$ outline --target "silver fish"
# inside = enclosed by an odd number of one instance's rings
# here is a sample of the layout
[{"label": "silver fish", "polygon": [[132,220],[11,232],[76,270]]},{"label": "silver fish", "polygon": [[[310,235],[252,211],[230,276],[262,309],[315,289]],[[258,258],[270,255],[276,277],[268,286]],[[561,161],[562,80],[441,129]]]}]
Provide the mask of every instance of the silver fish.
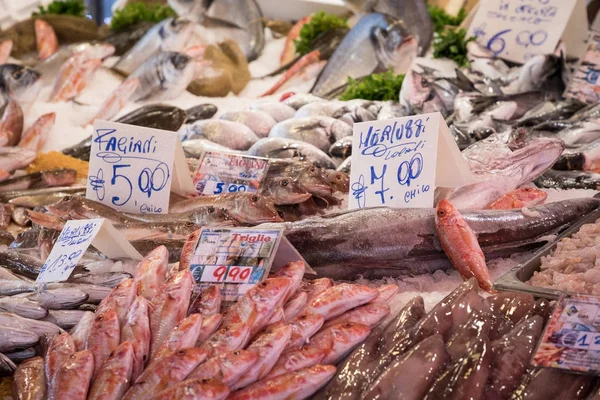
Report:
[{"label": "silver fish", "polygon": [[254,110],[240,110],[236,111],[232,111],[221,114],[220,119],[241,123],[247,126],[259,137],[267,137],[272,128],[277,122],[269,114],[262,111]]},{"label": "silver fish", "polygon": [[35,348],[28,348],[26,349],[25,349],[13,352],[6,353],[5,356],[15,363],[20,363],[29,359],[36,356],[37,352]]},{"label": "silver fish", "polygon": [[84,292],[88,296],[85,302],[89,303],[96,304],[100,303],[103,299],[109,295],[112,290],[112,288],[104,286],[89,284],[78,283],[74,284],[70,283],[47,283],[47,288],[52,290],[56,289],[61,290],[71,291],[73,300],[77,297],[78,298],[82,297],[79,292]]},{"label": "silver fish", "polygon": [[104,273],[74,273],[69,277],[68,282],[75,283],[82,283],[87,284],[104,286],[108,287],[113,288],[123,281],[132,277],[132,275],[128,273],[122,272],[106,272]]},{"label": "silver fish", "polygon": [[286,98],[282,102],[283,104],[291,107],[296,110],[298,110],[307,104],[314,102],[321,102],[326,100],[325,98],[317,96],[313,94],[307,93],[298,93]]},{"label": "silver fish", "polygon": [[79,321],[90,313],[89,311],[75,310],[49,310],[47,315],[42,320],[53,323],[63,329],[68,330],[74,328],[79,322]]},{"label": "silver fish", "polygon": [[261,157],[285,159],[297,159],[303,161],[309,161],[324,168],[331,169],[335,169],[335,163],[327,154],[311,144],[298,140],[275,137],[270,137],[261,139],[251,146],[248,150],[248,155]]},{"label": "silver fish", "polygon": [[227,121],[225,120],[214,119],[198,121],[189,125],[184,125],[179,132],[180,140],[185,143],[187,140],[200,139],[206,139],[225,147],[235,150],[246,150],[258,141],[259,137],[247,126],[238,122]]},{"label": "silver fish", "polygon": [[0,108],[11,98],[18,102],[21,107],[25,108],[36,100],[41,88],[40,73],[30,68],[15,64],[4,64],[0,66]]},{"label": "silver fish", "polygon": [[[14,327],[36,335],[37,336],[48,335],[53,336],[61,332],[61,329],[57,326],[49,322],[24,318],[12,313],[0,313],[0,326],[5,326]],[[29,345],[24,347],[30,347]]]},{"label": "silver fish", "polygon": [[182,146],[185,152],[186,152],[186,156],[199,159],[203,153],[208,152],[235,153],[241,153],[240,151],[234,150],[227,147],[214,142],[207,139],[197,138],[199,139],[192,139],[182,142]]},{"label": "silver fish", "polygon": [[10,280],[2,279],[0,282],[0,296],[10,296],[22,293],[33,292],[37,290],[38,286],[37,284],[24,281],[20,280]]},{"label": "silver fish", "polygon": [[342,105],[342,102],[332,101],[317,101],[315,102],[309,103],[303,106],[297,110],[294,116],[296,118],[300,118],[318,116],[322,116],[333,117],[336,111],[338,111]]},{"label": "silver fish", "polygon": [[36,319],[41,319],[47,316],[48,310],[36,302],[24,298],[12,297],[6,297],[4,298],[0,298],[0,311],[5,312],[13,313],[25,318]]},{"label": "silver fish", "polygon": [[264,103],[260,103],[251,105],[250,108],[252,110],[257,110],[265,112],[278,122],[291,118],[293,118],[296,111],[291,107],[285,104],[278,102],[268,102]]},{"label": "silver fish", "polygon": [[0,325],[0,351],[5,352],[10,352],[31,347],[37,344],[39,340],[39,335],[33,332],[27,330],[9,326]]},{"label": "silver fish", "polygon": [[56,309],[56,310],[77,308],[81,304],[85,303],[89,296],[86,292],[78,289],[64,288],[59,289],[54,289],[42,290],[36,293],[19,295],[35,302],[48,309]]},{"label": "silver fish", "polygon": [[280,138],[298,140],[311,144],[317,148],[324,152],[328,151],[332,144],[344,137],[352,135],[352,127],[345,123],[331,117],[313,116],[314,117],[296,118],[277,123],[271,130],[269,134],[269,138]]}]

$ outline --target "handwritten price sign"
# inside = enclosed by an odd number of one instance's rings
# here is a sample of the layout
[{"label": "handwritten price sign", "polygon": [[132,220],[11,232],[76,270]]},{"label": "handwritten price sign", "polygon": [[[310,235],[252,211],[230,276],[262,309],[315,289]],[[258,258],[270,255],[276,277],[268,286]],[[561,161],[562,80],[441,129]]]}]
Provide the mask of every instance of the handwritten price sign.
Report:
[{"label": "handwritten price sign", "polygon": [[570,54],[577,54],[584,42],[587,34],[587,21],[584,1],[562,0],[482,0],[467,33],[471,36],[475,36],[479,42],[500,57],[512,61],[522,63],[535,55],[552,53],[561,38],[566,41],[566,47]]},{"label": "handwritten price sign", "polygon": [[75,220],[67,221],[57,241],[43,266],[41,271],[35,282],[58,282],[67,280],[81,258],[100,230],[104,222],[104,219],[93,219],[89,220]]},{"label": "handwritten price sign", "polygon": [[[97,120],[94,124],[94,131],[92,139],[89,175],[86,194],[87,198],[103,203],[117,210],[135,213],[167,213],[170,193],[174,184],[183,191],[192,192],[193,188],[179,140],[176,133],[129,125]],[[180,185],[181,180],[185,181]]]},{"label": "handwritten price sign", "polygon": [[203,155],[194,178],[194,183],[197,193],[204,195],[215,195],[239,192],[256,192],[261,182],[266,175],[269,167],[269,162],[267,159],[236,154],[232,154],[215,152],[208,152]]}]

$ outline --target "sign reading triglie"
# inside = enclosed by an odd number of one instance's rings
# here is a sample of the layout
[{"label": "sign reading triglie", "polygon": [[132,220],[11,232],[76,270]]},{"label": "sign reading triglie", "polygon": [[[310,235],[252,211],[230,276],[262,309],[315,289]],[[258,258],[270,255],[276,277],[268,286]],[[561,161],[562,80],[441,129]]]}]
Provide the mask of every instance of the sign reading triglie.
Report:
[{"label": "sign reading triglie", "polygon": [[168,213],[170,191],[183,195],[194,193],[194,187],[180,142],[176,133],[172,132],[100,120],[94,121],[86,198],[100,202],[120,211],[136,213]]},{"label": "sign reading triglie", "polygon": [[435,186],[454,188],[476,182],[467,164],[463,158],[440,113],[433,113],[407,117],[354,124],[352,162],[349,197],[349,209],[382,206],[401,208],[424,207],[433,207]]}]

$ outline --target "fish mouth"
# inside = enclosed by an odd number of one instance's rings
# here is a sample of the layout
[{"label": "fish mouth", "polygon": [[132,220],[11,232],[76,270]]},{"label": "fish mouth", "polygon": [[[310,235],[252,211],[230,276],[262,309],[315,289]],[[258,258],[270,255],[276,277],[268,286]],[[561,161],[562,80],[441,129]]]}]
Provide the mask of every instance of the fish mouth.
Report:
[{"label": "fish mouth", "polygon": [[522,180],[522,184],[527,183],[532,181],[541,175],[547,170],[559,159],[565,148],[564,142],[557,139],[539,139],[527,145],[517,159],[514,160],[514,164],[518,164],[523,168],[527,168]]}]

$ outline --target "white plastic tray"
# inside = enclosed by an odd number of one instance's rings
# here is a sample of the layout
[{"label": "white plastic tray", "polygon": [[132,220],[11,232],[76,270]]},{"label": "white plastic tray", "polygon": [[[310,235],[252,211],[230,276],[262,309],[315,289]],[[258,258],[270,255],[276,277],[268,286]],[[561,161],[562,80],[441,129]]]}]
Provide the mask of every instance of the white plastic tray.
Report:
[{"label": "white plastic tray", "polygon": [[342,0],[261,0],[257,0],[263,12],[264,16],[272,19],[293,20],[297,20],[305,16],[318,11],[324,11],[330,13],[341,14],[348,11]]}]

